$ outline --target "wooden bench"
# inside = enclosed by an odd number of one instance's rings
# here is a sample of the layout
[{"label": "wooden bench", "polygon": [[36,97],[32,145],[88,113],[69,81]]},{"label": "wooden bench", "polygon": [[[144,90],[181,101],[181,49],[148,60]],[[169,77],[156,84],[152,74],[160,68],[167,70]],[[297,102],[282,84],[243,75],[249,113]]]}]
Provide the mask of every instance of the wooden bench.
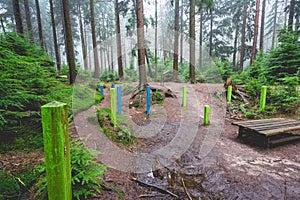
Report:
[{"label": "wooden bench", "polygon": [[272,118],[274,119],[253,120],[233,122],[233,125],[239,126],[238,139],[255,144],[256,145],[267,147],[273,146],[277,144],[285,143],[298,140],[300,139],[300,121],[290,119],[280,118]]}]

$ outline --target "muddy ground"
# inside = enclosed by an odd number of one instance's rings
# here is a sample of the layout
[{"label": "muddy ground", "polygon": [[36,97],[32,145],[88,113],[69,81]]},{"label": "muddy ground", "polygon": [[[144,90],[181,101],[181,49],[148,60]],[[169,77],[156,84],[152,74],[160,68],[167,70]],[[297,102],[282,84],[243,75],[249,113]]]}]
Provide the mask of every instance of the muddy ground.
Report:
[{"label": "muddy ground", "polygon": [[[231,125],[232,120],[226,111],[226,104],[225,97],[221,94],[224,90],[222,85],[202,84],[193,85],[173,83],[165,83],[164,87],[154,83],[150,83],[151,86],[164,89],[169,88],[176,94],[177,98],[165,98],[163,106],[152,105],[150,119],[143,119],[144,115],[137,111],[129,109],[129,95],[123,96],[123,113],[131,120],[125,125],[133,130],[133,135],[139,138],[132,147],[121,147],[112,142],[101,133],[95,124],[89,123],[87,119],[95,115],[95,106],[75,116],[75,125],[79,136],[89,148],[98,150],[103,153],[98,156],[99,161],[112,167],[104,176],[105,180],[124,191],[124,199],[196,199],[299,199],[300,195],[300,142],[271,148],[259,148],[236,140],[238,127]],[[203,126],[203,111],[204,105],[210,105],[211,109],[210,126]],[[92,199],[121,199],[117,191],[103,191],[102,195]],[[183,85],[187,86],[187,109],[182,109],[181,104],[181,89]],[[133,176],[144,183],[155,185],[168,191],[173,194],[166,194],[153,188],[142,185],[132,180]],[[98,108],[109,107],[109,98],[105,98]],[[148,121],[143,125],[137,125],[137,119]],[[135,116],[137,112],[140,117]]]}]

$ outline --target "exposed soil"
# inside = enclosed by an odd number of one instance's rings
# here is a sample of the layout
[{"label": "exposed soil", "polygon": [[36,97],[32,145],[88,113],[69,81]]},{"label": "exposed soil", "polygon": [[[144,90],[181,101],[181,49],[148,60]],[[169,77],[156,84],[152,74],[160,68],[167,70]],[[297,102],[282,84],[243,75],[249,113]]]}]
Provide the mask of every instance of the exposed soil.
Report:
[{"label": "exposed soil", "polygon": [[[237,140],[237,127],[230,124],[232,120],[226,112],[226,103],[223,94],[224,90],[222,85],[202,84],[193,85],[173,83],[165,83],[165,88],[169,88],[176,94],[177,98],[165,98],[163,106],[152,105],[149,119],[142,111],[135,112],[129,108],[129,96],[123,96],[123,113],[130,119],[127,126],[133,130],[133,135],[139,138],[133,146],[121,148],[109,140],[99,130],[95,124],[90,124],[86,118],[95,115],[95,106],[75,116],[75,124],[78,135],[90,149],[96,149],[103,153],[97,158],[100,162],[112,166],[104,176],[105,180],[121,189],[124,193],[124,199],[151,199],[155,200],[162,199],[189,199],[187,193],[189,193],[192,199],[299,199],[300,193],[300,156],[299,151],[300,143],[290,144],[267,149],[248,145]],[[155,185],[174,193],[178,198],[163,193],[153,188],[143,186],[132,180],[132,177],[149,184]],[[211,105],[210,126],[203,126],[203,111],[204,105]],[[102,195],[92,199],[122,199],[116,191],[103,191]],[[183,85],[187,86],[187,109],[182,109],[181,104],[181,89]],[[96,107],[109,107],[109,97]],[[161,87],[155,83],[150,83],[152,87]],[[108,89],[104,92],[108,96]],[[146,120],[148,123],[139,123]]]}]

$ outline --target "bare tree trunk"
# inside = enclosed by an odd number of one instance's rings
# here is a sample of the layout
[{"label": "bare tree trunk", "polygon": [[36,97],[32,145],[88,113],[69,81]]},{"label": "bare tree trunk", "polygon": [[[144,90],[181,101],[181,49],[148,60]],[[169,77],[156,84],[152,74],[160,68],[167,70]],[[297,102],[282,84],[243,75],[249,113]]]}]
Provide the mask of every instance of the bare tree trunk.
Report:
[{"label": "bare tree trunk", "polygon": [[202,69],[203,61],[203,13],[202,8],[200,12],[199,27],[200,27],[199,30],[200,34],[199,35],[199,67],[200,71]]},{"label": "bare tree trunk", "polygon": [[143,0],[136,0],[137,14],[137,30],[138,48],[138,55],[139,73],[139,84],[140,88],[144,87],[147,83],[146,71],[145,64],[145,53],[144,34],[144,23],[143,4]]},{"label": "bare tree trunk", "polygon": [[237,47],[238,39],[239,33],[238,35],[239,31],[239,25],[237,22],[236,27],[234,40],[234,44],[233,57],[233,68],[235,69],[237,68],[236,64],[237,66]]},{"label": "bare tree trunk", "polygon": [[116,34],[117,51],[118,69],[118,73],[120,80],[123,80],[124,76],[123,72],[122,55],[122,47],[120,27],[119,10],[119,5],[118,0],[115,0],[114,3],[115,13],[115,17],[116,25],[115,23],[116,32],[117,36]]},{"label": "bare tree trunk", "polygon": [[108,67],[108,71],[111,71],[111,66],[110,55],[110,51],[109,46],[110,45],[106,44],[106,48],[107,58]]},{"label": "bare tree trunk", "polygon": [[43,34],[42,25],[41,16],[40,11],[39,0],[35,0],[37,14],[38,28],[39,37],[40,45],[42,48],[43,50],[44,48]]},{"label": "bare tree trunk", "polygon": [[88,66],[87,51],[86,43],[84,33],[84,27],[82,19],[81,8],[81,1],[79,0],[78,3],[79,20],[80,31],[81,43],[83,57],[83,61],[84,69],[87,70],[88,70]]},{"label": "bare tree trunk", "polygon": [[247,11],[247,2],[248,4],[247,0],[244,0],[243,17],[242,33],[241,44],[240,61],[240,71],[243,71],[244,58],[245,52],[245,37],[246,27]]},{"label": "bare tree trunk", "polygon": [[212,32],[213,26],[213,17],[212,10],[210,10],[210,27],[209,42],[209,56],[211,61],[213,54],[212,56],[213,52],[212,54],[213,50],[212,38],[213,34]]},{"label": "bare tree trunk", "polygon": [[100,64],[100,69],[101,73],[106,70],[104,70],[105,63],[105,59],[103,57],[103,51],[100,47],[99,51],[100,57],[101,66]]},{"label": "bare tree trunk", "polygon": [[0,16],[0,20],[3,33],[7,33],[6,32],[4,24],[2,17],[3,16]]},{"label": "bare tree trunk", "polygon": [[150,77],[153,78],[153,74],[151,68],[151,64],[149,59],[148,52],[147,48],[145,48],[145,52],[146,60],[148,68],[148,72]]},{"label": "bare tree trunk", "polygon": [[96,35],[95,26],[94,9],[94,0],[90,0],[91,23],[92,34],[93,46],[94,62],[94,68],[95,68],[94,72],[94,76],[95,78],[99,78],[99,62],[98,55],[97,44]]},{"label": "bare tree trunk", "polygon": [[290,3],[289,12],[288,25],[288,29],[289,31],[293,31],[293,25],[295,10],[295,0],[291,0]]},{"label": "bare tree trunk", "polygon": [[273,27],[272,40],[272,44],[271,48],[273,49],[275,46],[276,33],[277,21],[278,5],[278,0],[275,0],[275,11],[273,23]]},{"label": "bare tree trunk", "polygon": [[111,67],[113,74],[114,72],[114,55],[113,51],[114,53],[112,42],[110,46],[111,54]]},{"label": "bare tree trunk", "polygon": [[30,13],[29,4],[28,0],[24,0],[24,5],[26,17],[27,31],[31,41],[33,42],[34,41],[32,31],[31,15]]},{"label": "bare tree trunk", "polygon": [[258,27],[259,21],[260,5],[260,0],[256,0],[256,11],[255,15],[254,30],[254,34],[252,50],[251,55],[250,62],[250,66],[252,66],[256,55],[257,42],[258,34]]},{"label": "bare tree trunk", "polygon": [[174,47],[173,70],[173,75],[172,79],[175,80],[177,79],[178,75],[178,63],[179,45],[179,0],[176,0],[175,3],[175,25],[174,30],[175,28],[174,35]]},{"label": "bare tree trunk", "polygon": [[66,40],[67,50],[69,50],[65,53],[68,54],[69,60],[69,64],[68,62],[69,68],[70,80],[70,84],[74,84],[75,83],[76,75],[76,71],[75,59],[73,42],[72,31],[70,16],[69,5],[69,0],[64,0],[63,3],[64,18],[66,34]]},{"label": "bare tree trunk", "polygon": [[180,24],[181,22],[180,29],[181,33],[180,42],[180,56],[181,54],[180,59],[180,64],[182,67],[183,63],[183,35],[184,37],[183,32],[183,21],[184,23],[183,18],[183,1],[185,0],[182,0],[181,2],[181,6],[180,19],[181,17],[180,22],[181,20]]},{"label": "bare tree trunk", "polygon": [[24,30],[23,27],[21,14],[20,9],[19,0],[13,0],[13,9],[15,20],[16,25],[16,29],[17,33],[21,34],[22,35],[24,34]]},{"label": "bare tree trunk", "polygon": [[265,14],[266,0],[263,0],[262,3],[262,13],[261,20],[260,35],[260,51],[263,52],[264,50],[264,37],[265,21]]},{"label": "bare tree trunk", "polygon": [[158,61],[157,57],[158,39],[158,15],[157,4],[157,0],[155,0],[155,75],[154,79],[157,80],[157,59]]},{"label": "bare tree trunk", "polygon": [[57,40],[56,28],[54,12],[53,4],[53,0],[49,0],[50,6],[50,10],[51,20],[52,28],[54,43],[55,54],[57,67],[57,70],[61,70],[61,60],[59,48]]},{"label": "bare tree trunk", "polygon": [[195,82],[195,0],[190,0],[190,68],[189,75],[190,77],[190,81],[193,85]]}]

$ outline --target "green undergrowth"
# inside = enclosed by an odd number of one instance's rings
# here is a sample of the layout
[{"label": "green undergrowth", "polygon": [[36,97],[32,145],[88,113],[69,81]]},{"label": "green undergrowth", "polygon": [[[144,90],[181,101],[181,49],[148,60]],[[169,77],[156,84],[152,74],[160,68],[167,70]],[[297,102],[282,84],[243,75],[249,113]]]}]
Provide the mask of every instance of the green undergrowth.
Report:
[{"label": "green undergrowth", "polygon": [[[100,153],[96,151],[91,151],[86,148],[83,143],[79,140],[71,139],[71,147],[70,151],[71,157],[71,169],[72,179],[71,177],[73,199],[77,199],[78,200],[82,199],[86,199],[93,196],[101,194],[101,187],[107,187],[107,183],[102,179],[103,174],[105,173],[105,169],[107,169],[107,166],[101,164],[94,158]],[[41,177],[35,187],[36,191],[35,199],[42,200],[47,199],[47,187],[46,178],[45,174],[46,170],[45,164],[37,167],[36,170],[40,173]]]},{"label": "green undergrowth", "polygon": [[124,146],[128,146],[132,144],[133,144],[134,140],[135,140],[131,133],[129,129],[128,129],[124,126],[126,123],[126,117],[122,116],[118,116],[117,119],[117,126],[115,129],[111,120],[111,110],[108,108],[104,108],[102,109],[97,109],[96,113],[97,117],[97,119],[101,128],[101,131],[109,138],[113,141],[118,143]]}]

